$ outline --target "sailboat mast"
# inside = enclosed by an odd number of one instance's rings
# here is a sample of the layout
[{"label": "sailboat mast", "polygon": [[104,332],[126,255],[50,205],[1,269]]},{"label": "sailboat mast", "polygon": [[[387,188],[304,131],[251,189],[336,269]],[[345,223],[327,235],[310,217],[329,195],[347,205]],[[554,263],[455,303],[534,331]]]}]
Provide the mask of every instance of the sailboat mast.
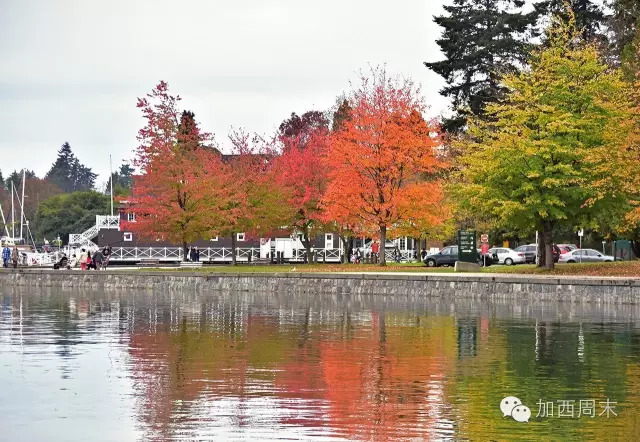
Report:
[{"label": "sailboat mast", "polygon": [[111,154],[109,159],[110,175],[110,202],[111,216],[115,215],[114,214],[113,205],[113,176],[114,178],[112,167],[112,159]]},{"label": "sailboat mast", "polygon": [[14,184],[12,179],[11,184],[11,223],[12,239],[15,239],[15,228],[14,230],[15,222],[15,217],[14,196]]},{"label": "sailboat mast", "polygon": [[20,237],[22,240],[23,236],[24,214],[24,205],[25,193],[26,175],[26,171],[24,168],[23,170],[22,189],[21,202],[20,207],[21,205],[20,226]]}]

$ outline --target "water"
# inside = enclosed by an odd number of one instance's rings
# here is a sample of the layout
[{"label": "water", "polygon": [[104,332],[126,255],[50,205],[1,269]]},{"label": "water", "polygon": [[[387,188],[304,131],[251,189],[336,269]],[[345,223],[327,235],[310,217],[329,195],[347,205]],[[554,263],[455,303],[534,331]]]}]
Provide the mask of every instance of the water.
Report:
[{"label": "water", "polygon": [[[578,306],[570,304],[454,301],[441,299],[348,297],[226,293],[199,294],[144,292],[52,291],[32,290],[0,293],[0,440],[44,441],[213,440],[303,439],[308,440],[388,440],[392,439],[455,440],[555,439],[628,440],[639,438],[640,419],[640,306]],[[500,400],[514,394],[533,410],[530,423],[520,423],[500,413]],[[595,400],[595,417],[578,416],[579,401]],[[574,417],[557,417],[559,401],[574,401]],[[540,402],[554,402],[554,417],[537,417]],[[600,414],[608,397],[617,416]]]}]

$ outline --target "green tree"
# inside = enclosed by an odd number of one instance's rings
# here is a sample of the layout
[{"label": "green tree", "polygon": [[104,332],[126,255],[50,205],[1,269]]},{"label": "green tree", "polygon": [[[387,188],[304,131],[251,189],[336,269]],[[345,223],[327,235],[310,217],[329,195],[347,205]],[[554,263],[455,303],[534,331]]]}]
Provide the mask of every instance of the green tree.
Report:
[{"label": "green tree", "polygon": [[447,15],[434,17],[434,21],[444,29],[442,37],[437,42],[445,56],[445,60],[423,63],[430,69],[444,78],[448,84],[439,92],[444,96],[450,98],[452,103],[453,116],[443,121],[446,132],[458,132],[463,128],[469,115],[482,116],[488,103],[497,102],[505,92],[504,86],[500,84],[500,79],[503,75],[516,72],[531,50],[527,39],[536,21],[537,13],[523,13],[522,8],[525,2],[521,0],[454,0],[452,5],[444,6]]},{"label": "green tree", "polygon": [[95,216],[109,213],[110,207],[110,201],[109,197],[101,193],[93,191],[81,191],[56,195],[41,202],[37,210],[38,223],[36,234],[38,239],[47,238],[55,238],[58,234],[64,242],[68,241],[69,233],[80,233],[95,225]]},{"label": "green tree", "polygon": [[73,153],[68,142],[65,142],[60,149],[56,160],[47,174],[45,178],[52,182],[65,192],[84,191],[93,189],[97,175],[88,167],[80,163]]},{"label": "green tree", "polygon": [[509,227],[526,235],[540,229],[546,248],[545,265],[553,268],[552,252],[553,230],[559,226],[598,228],[597,219],[605,214],[620,216],[629,198],[623,173],[628,174],[634,154],[625,147],[633,125],[633,106],[630,89],[618,71],[610,71],[593,44],[584,44],[572,14],[568,23],[556,16],[547,33],[548,44],[533,55],[530,69],[520,74],[506,77],[503,85],[511,90],[504,103],[489,106],[490,121],[474,120],[467,139],[459,141],[462,154],[461,184],[454,186],[463,205],[492,218],[498,227]]}]

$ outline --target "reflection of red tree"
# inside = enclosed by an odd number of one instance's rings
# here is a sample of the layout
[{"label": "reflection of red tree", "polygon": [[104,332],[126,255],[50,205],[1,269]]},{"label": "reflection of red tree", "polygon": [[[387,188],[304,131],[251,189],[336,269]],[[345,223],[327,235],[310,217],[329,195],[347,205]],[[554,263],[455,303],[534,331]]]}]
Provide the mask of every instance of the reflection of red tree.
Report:
[{"label": "reflection of red tree", "polygon": [[442,337],[439,333],[455,333],[454,328],[437,330],[422,339],[408,339],[402,334],[406,330],[415,331],[412,327],[391,328],[385,325],[385,318],[374,315],[372,319],[372,327],[369,334],[355,337],[352,341],[328,341],[321,344],[323,372],[326,384],[331,424],[339,433],[349,437],[381,439],[392,437],[412,438],[437,437],[436,431],[441,414],[444,374],[450,370],[453,358],[445,354],[446,342],[453,339]]}]

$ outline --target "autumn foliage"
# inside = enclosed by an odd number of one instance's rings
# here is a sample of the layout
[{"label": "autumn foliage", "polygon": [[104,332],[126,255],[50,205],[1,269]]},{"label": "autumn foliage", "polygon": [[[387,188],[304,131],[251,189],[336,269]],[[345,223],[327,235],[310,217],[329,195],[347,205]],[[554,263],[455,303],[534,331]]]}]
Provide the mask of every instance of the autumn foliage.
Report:
[{"label": "autumn foliage", "polygon": [[328,186],[323,200],[329,216],[338,219],[358,218],[365,225],[373,226],[379,233],[381,266],[385,264],[384,247],[388,228],[403,222],[426,222],[435,226],[443,221],[439,207],[443,199],[442,183],[436,175],[445,165],[438,159],[437,150],[440,143],[439,128],[435,123],[425,121],[422,115],[426,107],[412,81],[389,78],[383,69],[375,69],[370,77],[363,77],[360,86],[352,92],[349,99],[351,106],[349,118],[345,119],[338,130],[332,135],[324,162],[328,171]]},{"label": "autumn foliage", "polygon": [[228,219],[239,215],[232,209],[224,210],[233,192],[231,177],[217,150],[208,146],[212,138],[208,135],[200,132],[191,112],[179,112],[177,105],[181,98],[169,95],[167,83],[162,82],[145,98],[139,99],[138,104],[147,123],[138,133],[139,145],[135,164],[140,170],[140,174],[134,178],[133,194],[131,199],[132,210],[136,215],[136,221],[128,223],[127,228],[143,237],[173,241],[182,244],[186,256],[187,244],[198,239],[215,236],[220,228],[228,223]]}]

